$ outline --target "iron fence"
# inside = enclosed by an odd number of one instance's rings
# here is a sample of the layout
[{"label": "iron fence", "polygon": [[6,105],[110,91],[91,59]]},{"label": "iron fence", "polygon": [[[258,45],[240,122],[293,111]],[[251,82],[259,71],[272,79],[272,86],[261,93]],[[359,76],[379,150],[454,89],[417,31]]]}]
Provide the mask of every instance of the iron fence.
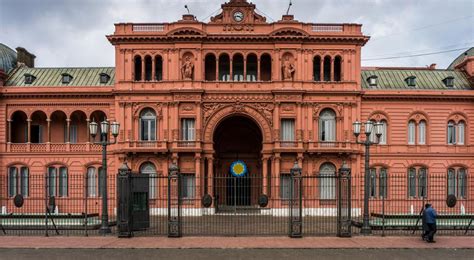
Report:
[{"label": "iron fence", "polygon": [[[183,173],[171,184],[169,176],[132,173],[130,179],[147,179],[148,190],[144,204],[138,197],[133,203],[133,210],[146,212],[148,224],[133,231],[133,236],[168,236],[175,226],[169,225],[172,220],[178,220],[180,236],[286,236],[291,233],[294,215],[301,217],[301,235],[306,236],[334,236],[340,232],[344,216],[352,220],[348,230],[357,235],[362,222],[364,183],[364,176],[352,176],[349,182],[341,182],[339,175],[316,174],[302,177],[296,183],[290,174],[265,178],[261,176],[235,177],[215,177],[211,179]],[[80,173],[70,173],[61,180],[60,175],[29,175],[27,184],[14,188],[13,184],[22,183],[18,178],[13,182],[6,176],[0,178],[1,198],[0,235],[68,236],[72,235],[87,236],[98,235],[101,222],[101,188],[97,176]],[[421,209],[427,203],[431,203],[438,213],[438,235],[474,235],[474,202],[471,198],[474,185],[472,178],[449,180],[446,174],[427,174],[425,178],[417,177],[415,182],[405,174],[371,175],[369,189],[369,205],[370,223],[373,235],[421,235]],[[117,176],[109,175],[108,183],[109,222],[112,228],[113,235],[117,235],[118,188]],[[450,193],[456,193],[457,201],[454,207],[447,207],[446,197]],[[15,205],[16,194],[23,194],[22,206]]]}]

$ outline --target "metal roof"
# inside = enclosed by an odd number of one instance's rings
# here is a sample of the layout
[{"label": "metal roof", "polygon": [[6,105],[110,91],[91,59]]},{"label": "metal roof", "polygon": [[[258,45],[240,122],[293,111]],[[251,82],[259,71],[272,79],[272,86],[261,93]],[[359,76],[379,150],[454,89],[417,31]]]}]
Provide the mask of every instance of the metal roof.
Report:
[{"label": "metal roof", "polygon": [[455,66],[462,62],[466,57],[469,57],[474,56],[474,47],[471,47],[470,49],[464,52],[460,55],[449,65],[448,69],[452,70],[453,68],[454,70]]},{"label": "metal roof", "polygon": [[0,44],[0,70],[2,70],[7,73],[16,66],[17,62],[17,56],[16,52],[7,46],[1,43]]},{"label": "metal roof", "polygon": [[[451,70],[415,70],[393,69],[375,69],[371,70],[362,70],[361,74],[362,80],[361,79],[362,89],[397,90],[395,89],[406,90],[469,90],[474,89],[463,72]],[[416,86],[412,87],[408,86],[406,79],[412,76],[416,76]],[[443,80],[449,77],[454,77],[454,87],[447,87]],[[367,79],[372,76],[377,76],[377,86],[370,86]]]},{"label": "metal roof", "polygon": [[[11,72],[7,79],[6,86],[58,86],[62,87],[79,86],[113,86],[115,79],[115,67],[102,67],[92,68],[88,67],[80,68],[30,68],[23,66],[17,68]],[[111,77],[107,84],[100,83],[100,76],[101,72],[107,74]],[[70,74],[73,78],[69,84],[62,84],[62,74]],[[29,74],[35,77],[35,80],[30,84],[25,84],[25,74]]]}]

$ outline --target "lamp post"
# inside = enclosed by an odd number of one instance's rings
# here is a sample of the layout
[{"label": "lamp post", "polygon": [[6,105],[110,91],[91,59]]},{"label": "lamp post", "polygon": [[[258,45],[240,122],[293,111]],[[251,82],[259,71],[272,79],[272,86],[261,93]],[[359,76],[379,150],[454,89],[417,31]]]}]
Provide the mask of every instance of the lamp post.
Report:
[{"label": "lamp post", "polygon": [[[361,230],[361,234],[367,235],[371,235],[371,229],[369,221],[369,211],[368,207],[369,201],[369,185],[370,171],[369,167],[370,155],[370,146],[378,144],[380,140],[382,134],[382,130],[383,124],[380,122],[374,124],[371,120],[365,122],[364,131],[366,137],[364,141],[359,141],[358,138],[361,131],[361,127],[362,123],[358,121],[353,123],[353,132],[356,138],[356,143],[361,144],[365,146],[365,163],[364,186],[364,203],[363,224]],[[370,137],[373,131],[375,125],[375,133],[377,138],[375,142],[370,141]]]},{"label": "lamp post", "polygon": [[[94,142],[94,144],[102,145],[102,174],[98,176],[100,177],[99,182],[102,187],[102,214],[101,225],[99,233],[103,235],[111,233],[111,230],[109,226],[108,215],[108,210],[107,187],[107,146],[116,143],[120,127],[120,123],[114,122],[111,125],[106,119],[100,123],[100,137],[101,137],[99,142]],[[98,124],[94,121],[89,124],[90,135],[94,139],[97,134],[98,130]],[[114,138],[113,142],[107,141],[110,129]]]}]

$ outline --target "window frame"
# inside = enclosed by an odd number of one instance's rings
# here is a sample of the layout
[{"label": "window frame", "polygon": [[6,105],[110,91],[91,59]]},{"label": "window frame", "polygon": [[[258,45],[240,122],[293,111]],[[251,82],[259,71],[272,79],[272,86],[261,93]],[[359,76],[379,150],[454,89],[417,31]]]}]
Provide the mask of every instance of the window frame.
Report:
[{"label": "window frame", "polygon": [[[12,165],[7,167],[7,196],[11,198],[15,197],[17,195],[21,195],[25,198],[29,197],[30,185],[30,180],[29,167],[22,165]],[[15,172],[13,177],[12,174],[13,168]],[[27,178],[23,177],[24,172]],[[26,185],[24,184],[26,179]]]},{"label": "window frame", "polygon": [[[47,167],[46,172],[47,185],[46,190],[47,188],[47,194],[49,197],[64,198],[68,197],[69,187],[69,176],[68,167],[63,165],[51,165]],[[50,188],[53,187],[53,189]]]},{"label": "window frame", "polygon": [[[280,121],[280,141],[285,142],[295,142],[296,140],[296,132],[295,125],[296,127],[296,122],[295,118],[289,117],[287,118],[281,118]],[[285,128],[283,127],[284,123],[284,122],[288,122],[292,129],[291,129],[290,133],[287,134]],[[286,138],[286,137],[290,137],[291,138]]]},{"label": "window frame", "polygon": [[336,142],[337,140],[337,115],[336,113],[333,109],[327,108],[321,111],[319,115],[318,126],[318,138],[319,142]]},{"label": "window frame", "polygon": [[[181,141],[194,142],[196,139],[196,119],[193,117],[182,117],[180,121],[181,126],[180,127],[180,139]],[[188,123],[185,122],[193,122],[192,127],[191,129],[188,124]]]}]

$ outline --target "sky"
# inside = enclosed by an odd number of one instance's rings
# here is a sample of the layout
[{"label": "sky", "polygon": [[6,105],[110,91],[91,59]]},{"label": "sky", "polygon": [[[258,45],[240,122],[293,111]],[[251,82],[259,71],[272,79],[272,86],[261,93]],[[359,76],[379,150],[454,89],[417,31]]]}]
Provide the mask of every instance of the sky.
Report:
[{"label": "sky", "polygon": [[[104,37],[114,32],[114,23],[125,22],[149,22],[156,23],[178,21],[186,11],[183,5],[187,4],[193,14],[201,21],[209,21],[209,17],[218,13],[220,6],[225,0],[0,0],[0,42],[14,48],[22,46],[36,55],[36,67],[83,67],[114,66],[114,48]],[[459,55],[469,48],[474,46],[474,0],[292,0],[293,4],[290,12],[298,21],[312,23],[363,23],[363,32],[372,38],[362,50],[362,66],[396,66],[421,67],[436,63],[438,68],[446,68]],[[279,21],[287,9],[289,0],[253,0],[259,11],[266,16],[268,22]]]}]

